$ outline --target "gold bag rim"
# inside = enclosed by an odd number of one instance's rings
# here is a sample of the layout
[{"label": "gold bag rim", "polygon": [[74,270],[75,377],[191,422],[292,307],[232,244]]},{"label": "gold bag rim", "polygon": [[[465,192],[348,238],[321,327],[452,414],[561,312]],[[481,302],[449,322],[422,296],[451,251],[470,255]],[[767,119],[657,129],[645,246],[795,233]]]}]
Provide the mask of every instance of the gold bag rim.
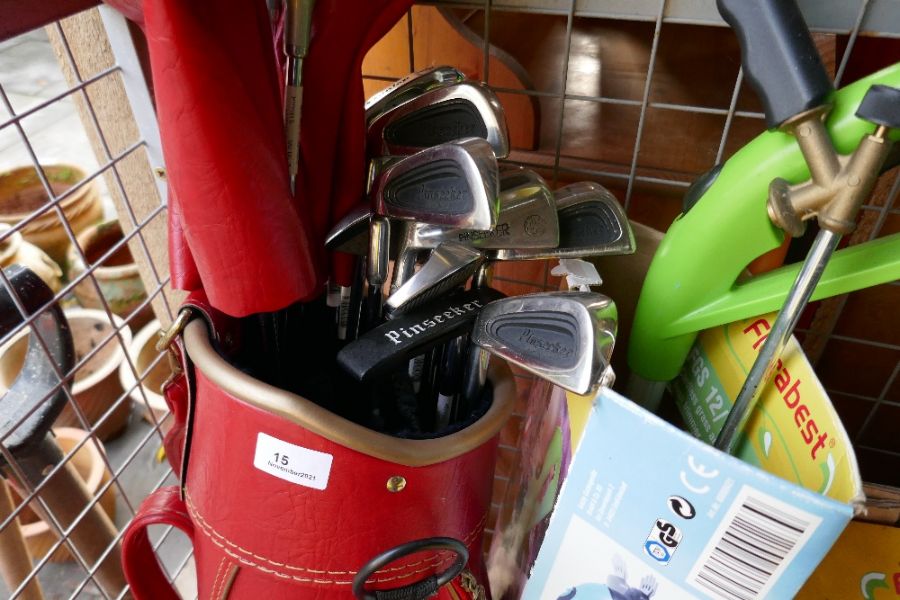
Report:
[{"label": "gold bag rim", "polygon": [[239,370],[220,357],[210,343],[207,323],[202,319],[194,319],[185,328],[183,336],[187,353],[194,365],[215,385],[244,402],[292,422],[335,443],[370,456],[409,467],[426,466],[453,459],[475,449],[495,436],[511,416],[516,395],[514,379],[509,368],[504,362],[492,359],[487,377],[493,384],[493,400],[489,409],[480,419],[464,429],[439,438],[418,440],[399,438],[380,433],[352,422],[300,396],[264,383]]}]

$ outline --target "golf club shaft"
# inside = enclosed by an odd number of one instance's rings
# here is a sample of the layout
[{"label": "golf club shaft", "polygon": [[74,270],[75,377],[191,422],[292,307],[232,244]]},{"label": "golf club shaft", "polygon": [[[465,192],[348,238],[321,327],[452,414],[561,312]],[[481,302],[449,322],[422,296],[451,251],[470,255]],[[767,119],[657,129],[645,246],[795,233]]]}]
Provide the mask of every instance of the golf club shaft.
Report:
[{"label": "golf club shaft", "polygon": [[823,229],[818,233],[803,265],[755,361],[715,442],[715,448],[730,453],[734,452],[736,443],[770,378],[775,361],[779,358],[803,310],[807,304],[830,258],[841,238],[839,234]]},{"label": "golf club shaft", "polygon": [[285,133],[291,194],[295,194],[299,160],[300,115],[302,108],[302,58],[288,55],[287,59],[284,107],[284,115]]},{"label": "golf club shaft", "polygon": [[[489,353],[470,341],[467,350],[463,367],[461,389],[461,401],[464,406],[459,410],[464,413],[473,406],[482,392],[486,379],[489,362]],[[492,261],[485,261],[479,267],[472,279],[472,287],[477,289],[490,285]]]},{"label": "golf club shaft", "polygon": [[287,0],[284,36],[284,50],[287,58],[284,106],[284,120],[291,193],[295,192],[300,150],[300,119],[302,107],[302,77],[303,59],[306,55],[309,46],[313,0]]},{"label": "golf club shaft", "polygon": [[354,277],[354,284],[351,290],[351,295],[348,308],[347,327],[347,340],[350,341],[354,340],[359,336],[361,316],[363,300],[362,300],[366,278],[367,262],[365,257],[361,257],[357,265],[357,270]]},{"label": "golf club shaft", "polygon": [[368,293],[364,312],[365,319],[361,330],[366,331],[378,325],[381,321],[384,297],[383,292],[383,286],[386,280],[389,266],[390,240],[390,221],[384,217],[373,215],[370,221],[370,238],[369,251],[367,259],[368,266],[367,271]]},{"label": "golf club shaft", "polygon": [[438,374],[437,390],[435,431],[439,431],[445,428],[458,417],[458,404],[459,381],[462,369],[462,359],[466,342],[468,335],[463,335],[447,342],[444,348],[444,354]]}]

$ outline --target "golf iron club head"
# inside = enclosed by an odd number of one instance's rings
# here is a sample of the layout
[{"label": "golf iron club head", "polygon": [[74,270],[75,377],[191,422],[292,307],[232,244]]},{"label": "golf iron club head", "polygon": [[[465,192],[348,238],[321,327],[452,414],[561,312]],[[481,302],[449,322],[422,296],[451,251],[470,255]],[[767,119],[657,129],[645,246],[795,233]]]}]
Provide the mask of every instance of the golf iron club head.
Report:
[{"label": "golf iron club head", "polygon": [[[418,221],[408,221],[403,224],[397,246],[413,250],[433,249],[442,243],[451,241],[482,249],[517,248],[555,248],[559,241],[559,230],[556,203],[553,196],[542,177],[533,171],[520,167],[502,169],[499,173],[499,211],[496,225],[488,231],[469,229],[451,228]],[[325,248],[355,254],[364,254],[367,249],[368,223],[369,209],[361,204],[348,214],[329,232]]]},{"label": "golf iron club head", "polygon": [[580,394],[588,394],[599,387],[609,366],[617,332],[617,311],[615,303],[605,295],[588,292],[549,292],[505,298],[491,303],[480,312],[471,335],[472,342],[491,353],[565,389]]},{"label": "golf iron club head", "polygon": [[484,259],[482,253],[457,242],[445,242],[436,248],[422,267],[388,298],[385,307],[385,311],[389,318],[414,309],[449,291],[462,286],[473,274]]},{"label": "golf iron club head", "polygon": [[479,138],[467,138],[425,149],[405,158],[381,171],[374,180],[370,193],[375,213],[392,219],[425,221],[443,226],[487,230],[496,224],[499,208],[497,200],[499,192],[497,163],[488,143]]},{"label": "golf iron club head", "polygon": [[503,109],[494,93],[486,86],[476,82],[462,81],[455,84],[429,89],[383,112],[369,122],[367,133],[367,153],[371,157],[412,154],[422,149],[462,138],[476,137],[487,141],[497,158],[505,158],[509,152],[508,133]]},{"label": "golf iron club head", "polygon": [[555,200],[547,185],[538,174],[523,168],[502,170],[499,175],[499,212],[496,225],[490,230],[467,229],[442,227],[429,222],[419,221],[406,223],[402,229],[400,247],[414,250],[433,249],[448,241],[458,242],[477,249],[540,248],[553,248],[559,244],[559,226]]},{"label": "golf iron club head", "polygon": [[330,251],[334,250],[362,256],[368,252],[369,238],[369,226],[372,213],[370,207],[364,203],[355,207],[336,223],[328,233],[325,240],[325,248]]},{"label": "golf iron club head", "polygon": [[366,124],[370,123],[381,114],[434,88],[447,86],[464,80],[465,76],[455,68],[448,66],[436,66],[411,73],[372,95],[365,103],[365,110]]},{"label": "golf iron club head", "polygon": [[492,250],[487,253],[488,260],[525,260],[571,258],[584,258],[593,256],[631,254],[636,248],[633,231],[623,209],[612,193],[602,186],[592,182],[578,182],[559,189],[555,192],[559,227],[559,245],[555,248],[538,249],[516,248]]}]

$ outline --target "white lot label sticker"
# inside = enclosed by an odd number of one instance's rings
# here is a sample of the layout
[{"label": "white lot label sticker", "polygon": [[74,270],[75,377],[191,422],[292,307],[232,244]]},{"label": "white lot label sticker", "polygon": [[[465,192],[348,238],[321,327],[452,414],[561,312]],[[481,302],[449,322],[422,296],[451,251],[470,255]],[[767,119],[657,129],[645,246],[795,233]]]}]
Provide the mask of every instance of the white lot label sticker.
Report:
[{"label": "white lot label sticker", "polygon": [[326,489],[332,464],[333,455],[312,450],[286,442],[260,432],[258,434],[254,460],[254,466],[258,469],[281,479],[300,485],[320,490]]}]

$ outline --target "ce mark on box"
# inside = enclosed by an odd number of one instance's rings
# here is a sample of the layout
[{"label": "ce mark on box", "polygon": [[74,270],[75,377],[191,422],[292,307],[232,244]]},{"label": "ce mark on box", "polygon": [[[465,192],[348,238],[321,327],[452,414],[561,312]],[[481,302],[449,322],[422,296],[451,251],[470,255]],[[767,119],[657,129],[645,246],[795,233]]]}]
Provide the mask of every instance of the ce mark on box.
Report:
[{"label": "ce mark on box", "polygon": [[258,433],[253,465],[258,469],[286,481],[299,485],[323,491],[327,486],[333,459],[332,455],[312,450],[283,441],[262,432]]}]

